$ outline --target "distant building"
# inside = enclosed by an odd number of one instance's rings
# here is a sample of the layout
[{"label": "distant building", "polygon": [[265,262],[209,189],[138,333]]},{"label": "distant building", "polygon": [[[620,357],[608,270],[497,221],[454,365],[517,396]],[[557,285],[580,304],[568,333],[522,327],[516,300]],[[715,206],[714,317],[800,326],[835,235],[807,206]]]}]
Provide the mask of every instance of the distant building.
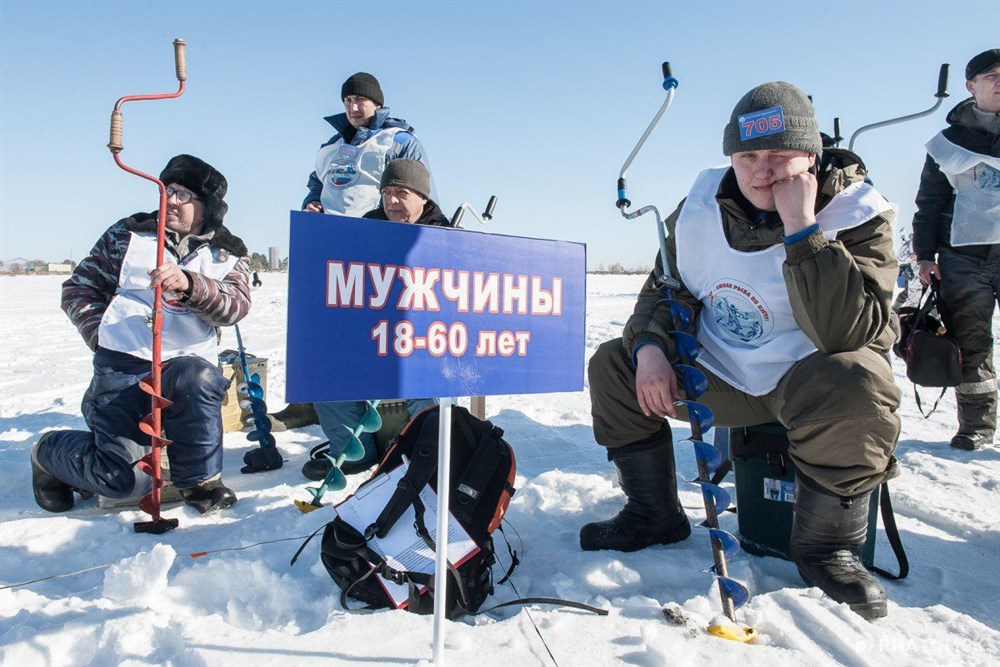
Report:
[{"label": "distant building", "polygon": [[70,274],[73,270],[73,265],[68,263],[47,263],[47,272],[51,274]]},{"label": "distant building", "polygon": [[278,247],[273,247],[269,247],[269,269],[272,271],[278,271],[280,268],[281,260]]}]

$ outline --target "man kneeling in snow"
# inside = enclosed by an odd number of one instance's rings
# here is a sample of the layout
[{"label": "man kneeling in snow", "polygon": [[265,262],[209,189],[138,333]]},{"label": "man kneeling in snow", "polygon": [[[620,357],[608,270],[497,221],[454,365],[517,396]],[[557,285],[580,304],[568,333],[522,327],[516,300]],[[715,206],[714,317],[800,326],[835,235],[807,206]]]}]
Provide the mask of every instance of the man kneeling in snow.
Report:
[{"label": "man kneeling in snow", "polygon": [[[791,551],[802,578],[869,619],[887,614],[885,591],[858,560],[866,535],[870,492],[897,472],[893,453],[901,426],[895,412],[901,399],[885,354],[896,337],[890,325],[890,305],[896,272],[889,203],[865,181],[865,170],[856,155],[841,149],[823,149],[811,101],[796,87],[780,81],[755,87],[738,102],[724,131],[723,148],[732,164],[701,172],[684,202],[668,219],[667,270],[681,282],[673,296],[693,311],[701,352],[696,365],[708,378],[708,390],[696,399],[713,411],[716,425],[733,427],[779,422],[787,428],[791,457],[798,469]],[[678,499],[671,431],[663,416],[688,418],[671,364],[678,362],[677,323],[656,282],[663,272],[663,258],[658,256],[622,337],[603,344],[592,358],[589,371],[595,439],[607,449],[628,500],[623,510],[611,520],[584,525],[580,534],[581,548],[628,551],[684,540],[692,531]]]},{"label": "man kneeling in snow", "polygon": [[229,384],[218,367],[218,327],[236,324],[250,311],[249,264],[245,244],[221,223],[228,207],[224,200],[228,185],[222,174],[195,156],[181,155],[171,158],[159,179],[167,186],[166,231],[166,261],[154,270],[157,246],[157,214],[138,213],[111,226],[63,285],[62,307],[94,353],[94,376],[81,406],[89,431],[54,431],[42,435],[31,456],[34,497],[41,508],[59,513],[73,508],[75,490],[84,495],[99,494],[117,499],[144,495],[150,490],[150,478],[135,465],[149,450],[149,437],[139,431],[139,422],[150,410],[150,398],[138,385],[149,374],[152,355],[151,326],[153,291],[157,283],[163,287],[162,392],[174,404],[163,410],[171,479],[187,503],[203,513],[233,505],[237,496],[220,481],[223,457],[221,404]]}]

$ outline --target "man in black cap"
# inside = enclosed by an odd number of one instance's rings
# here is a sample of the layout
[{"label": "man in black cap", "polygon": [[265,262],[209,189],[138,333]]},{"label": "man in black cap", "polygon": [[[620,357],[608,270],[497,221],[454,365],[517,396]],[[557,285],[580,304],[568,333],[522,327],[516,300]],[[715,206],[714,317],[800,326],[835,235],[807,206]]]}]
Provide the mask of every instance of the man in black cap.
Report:
[{"label": "man in black cap", "polygon": [[378,80],[371,74],[360,72],[351,76],[343,83],[341,93],[345,113],[324,118],[338,131],[318,151],[314,170],[310,175],[308,185],[309,193],[303,201],[302,208],[308,211],[360,216],[375,208],[379,200],[379,185],[383,168],[394,159],[407,158],[427,162],[425,151],[414,133],[414,128],[401,119],[390,117],[390,109],[384,106],[384,97]]},{"label": "man in black cap", "polygon": [[218,366],[218,327],[237,324],[250,310],[249,261],[245,244],[225,227],[227,181],[220,172],[200,159],[186,154],[171,158],[159,178],[167,187],[165,262],[157,267],[157,213],[137,213],[111,226],[63,285],[62,307],[94,353],[94,376],[81,404],[88,431],[63,430],[46,432],[34,446],[31,457],[35,501],[47,511],[62,512],[74,507],[74,490],[87,497],[95,493],[115,499],[142,496],[150,490],[150,477],[136,466],[149,450],[149,437],[139,430],[140,420],[151,410],[150,398],[138,384],[149,375],[152,356],[151,320],[154,289],[159,284],[163,288],[162,379],[163,395],[173,403],[162,410],[171,478],[186,503],[203,513],[231,506],[237,498],[221,481],[223,457],[221,404],[229,384]]},{"label": "man in black cap", "polygon": [[916,200],[918,209],[913,220],[913,246],[920,280],[925,284],[940,279],[940,291],[946,307],[949,328],[957,338],[962,355],[962,382],[956,389],[959,429],[949,444],[960,450],[973,450],[992,445],[996,429],[997,409],[997,384],[993,358],[992,318],[1000,296],[1000,49],[988,49],[970,60],[966,69],[966,89],[973,95],[953,108],[947,116],[948,127],[926,144],[927,155]]},{"label": "man in black cap", "polygon": [[[811,102],[801,90],[785,82],[770,82],[752,89],[736,104],[723,136],[723,151],[732,164],[702,171],[679,208],[667,220],[667,257],[658,257],[622,336],[600,346],[590,362],[589,375],[595,440],[607,449],[628,502],[614,519],[586,524],[580,531],[581,548],[627,551],[685,540],[692,531],[678,497],[671,428],[665,417],[689,418],[672,364],[678,363],[681,348],[695,335],[702,351],[694,364],[708,380],[704,393],[689,397],[710,408],[718,426],[740,427],[779,422],[787,429],[790,457],[797,469],[790,552],[803,579],[869,619],[887,614],[885,591],[859,561],[867,532],[870,492],[897,473],[893,453],[901,425],[895,413],[900,399],[886,355],[894,339],[890,305],[897,264],[892,248],[892,206],[865,181],[865,167],[854,154],[842,149],[824,149]],[[668,303],[658,279],[665,273],[677,281]]]},{"label": "man in black cap", "polygon": [[[309,191],[302,204],[302,209],[310,212],[362,216],[380,205],[380,183],[383,170],[396,159],[406,158],[428,163],[424,149],[414,133],[414,128],[401,119],[390,117],[390,109],[384,106],[384,96],[378,80],[370,73],[358,72],[347,79],[342,85],[341,96],[346,112],[324,118],[338,131],[318,150],[314,170],[307,181]],[[292,403],[282,410],[270,415],[273,430],[280,431],[318,423],[317,414],[310,403]],[[434,194],[434,186],[431,178],[428,193]]]}]

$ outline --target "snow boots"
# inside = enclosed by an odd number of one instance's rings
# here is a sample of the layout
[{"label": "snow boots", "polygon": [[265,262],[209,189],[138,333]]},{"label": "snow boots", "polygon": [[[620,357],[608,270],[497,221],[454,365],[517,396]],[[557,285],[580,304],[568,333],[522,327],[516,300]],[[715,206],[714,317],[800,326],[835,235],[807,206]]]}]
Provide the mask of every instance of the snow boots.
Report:
[{"label": "snow boots", "polygon": [[74,505],[74,497],[72,487],[58,479],[43,468],[39,463],[36,456],[36,451],[45,439],[50,436],[51,432],[43,435],[33,447],[31,454],[32,484],[35,501],[41,508],[50,512],[64,512],[70,510]]},{"label": "snow boots", "polygon": [[861,550],[866,540],[868,527],[870,492],[851,498],[841,498],[827,493],[799,474],[796,491],[790,548],[792,559],[806,584],[820,588],[835,601],[848,604],[852,610],[868,620],[887,616],[887,598],[883,587],[860,561]]},{"label": "snow boots", "polygon": [[221,474],[191,487],[178,489],[185,503],[195,508],[199,513],[204,514],[230,507],[238,501],[234,492],[222,483]]},{"label": "snow boots", "polygon": [[675,465],[672,442],[669,438],[647,443],[640,443],[608,451],[608,456],[617,470],[621,488],[627,498],[625,506],[617,516],[605,521],[589,523],[583,526],[580,532],[580,547],[586,551],[606,549],[627,552],[636,551],[655,544],[670,544],[684,540],[690,535],[691,529],[678,497]]},{"label": "snow boots", "polygon": [[319,420],[316,411],[312,403],[292,403],[278,413],[268,414],[268,418],[271,420],[273,433],[318,424]]},{"label": "snow boots", "polygon": [[995,391],[990,393],[970,394],[956,392],[958,419],[959,426],[958,433],[952,438],[950,443],[951,447],[962,450],[971,451],[988,447],[993,444],[996,421],[996,400]]}]

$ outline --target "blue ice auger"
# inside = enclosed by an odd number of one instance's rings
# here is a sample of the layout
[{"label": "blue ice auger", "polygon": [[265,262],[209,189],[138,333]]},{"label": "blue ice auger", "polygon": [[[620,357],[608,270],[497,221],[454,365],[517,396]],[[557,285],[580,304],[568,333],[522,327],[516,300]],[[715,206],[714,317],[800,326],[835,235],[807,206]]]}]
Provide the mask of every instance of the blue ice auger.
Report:
[{"label": "blue ice auger", "polygon": [[321,499],[328,490],[339,491],[347,487],[347,479],[339,467],[346,461],[359,461],[365,458],[365,450],[360,438],[361,433],[374,433],[380,430],[382,426],[382,419],[377,410],[380,400],[366,401],[365,410],[357,426],[352,429],[347,425],[343,427],[349,431],[349,437],[346,445],[341,453],[334,458],[328,453],[324,454],[333,464],[331,469],[319,487],[306,487],[314,498],[309,502],[294,500],[295,504],[304,514],[322,507]]},{"label": "blue ice auger", "polygon": [[[747,602],[750,594],[744,585],[729,577],[726,559],[736,554],[740,549],[738,539],[719,527],[718,514],[731,506],[730,493],[711,481],[711,475],[723,464],[723,456],[717,448],[703,439],[704,434],[713,427],[714,417],[708,406],[694,401],[708,389],[707,375],[693,365],[702,348],[694,333],[696,325],[692,309],[674,296],[682,284],[671,275],[667,261],[666,231],[662,216],[655,205],[647,205],[631,213],[625,173],[672,102],[679,81],[672,75],[669,61],[662,64],[663,86],[667,94],[666,99],[624,164],[618,177],[618,197],[616,205],[625,219],[630,220],[652,212],[657,222],[657,232],[663,271],[656,283],[664,298],[657,303],[668,308],[674,321],[675,330],[672,334],[677,348],[679,361],[674,367],[688,399],[674,403],[688,413],[692,436],[686,440],[693,446],[699,476],[690,482],[701,487],[707,519],[699,525],[708,529],[714,562],[707,572],[716,576],[724,613],[735,624],[735,610]],[[757,635],[752,628],[712,625],[708,629],[713,635],[739,641],[749,641]]]},{"label": "blue ice auger", "polygon": [[276,442],[271,432],[272,424],[267,415],[267,408],[264,398],[264,393],[259,374],[250,374],[239,325],[234,325],[243,374],[244,382],[238,385],[237,392],[245,397],[240,400],[240,407],[251,411],[243,420],[243,425],[254,428],[247,435],[248,440],[258,442],[259,447],[246,453],[244,457],[245,466],[241,469],[241,473],[248,474],[279,469],[283,464],[283,460],[276,446]]}]

